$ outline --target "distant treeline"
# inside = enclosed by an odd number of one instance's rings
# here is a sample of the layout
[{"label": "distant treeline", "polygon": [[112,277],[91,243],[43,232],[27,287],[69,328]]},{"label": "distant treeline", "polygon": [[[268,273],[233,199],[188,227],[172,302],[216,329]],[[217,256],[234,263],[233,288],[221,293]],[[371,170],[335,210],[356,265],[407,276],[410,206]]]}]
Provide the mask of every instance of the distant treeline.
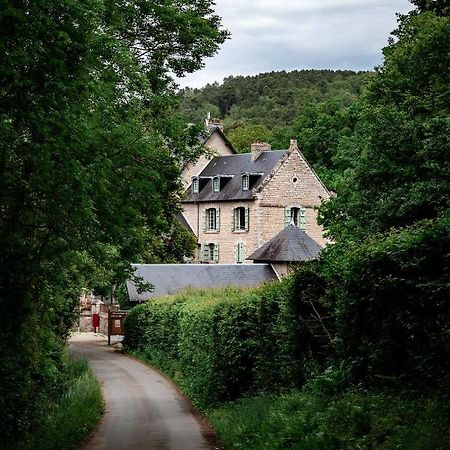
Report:
[{"label": "distant treeline", "polygon": [[336,99],[348,106],[359,94],[368,76],[368,72],[357,72],[346,70],[339,71],[327,70],[297,70],[289,72],[284,71],[265,73],[254,76],[233,76],[225,78],[223,84],[213,83],[199,89],[184,88],[180,93],[182,97],[181,110],[185,117],[195,123],[203,121],[207,113],[225,120],[226,124],[230,129],[234,128],[234,122],[240,123],[245,122],[263,125],[270,129],[276,126],[292,125],[297,117],[301,115],[306,106],[327,100]]}]

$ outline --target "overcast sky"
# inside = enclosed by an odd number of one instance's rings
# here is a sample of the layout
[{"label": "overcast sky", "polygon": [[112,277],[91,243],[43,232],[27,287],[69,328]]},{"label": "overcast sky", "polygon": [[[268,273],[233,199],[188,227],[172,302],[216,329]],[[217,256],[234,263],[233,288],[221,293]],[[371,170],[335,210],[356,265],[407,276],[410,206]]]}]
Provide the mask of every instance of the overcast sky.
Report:
[{"label": "overcast sky", "polygon": [[231,32],[231,38],[223,45],[215,56],[206,60],[205,68],[178,81],[181,86],[200,87],[215,81],[221,82],[223,78],[232,75],[251,75],[270,71],[302,69],[338,69],[369,70],[382,61],[381,48],[386,46],[389,34],[396,26],[396,12],[405,13],[413,8],[409,0],[216,0],[216,11],[223,19],[223,26]]}]

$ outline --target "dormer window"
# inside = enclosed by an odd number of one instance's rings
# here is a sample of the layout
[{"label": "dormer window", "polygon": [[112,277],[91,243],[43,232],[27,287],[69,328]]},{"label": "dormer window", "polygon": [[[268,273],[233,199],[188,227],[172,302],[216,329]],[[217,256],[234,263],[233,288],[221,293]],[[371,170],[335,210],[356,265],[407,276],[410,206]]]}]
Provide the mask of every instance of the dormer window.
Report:
[{"label": "dormer window", "polygon": [[199,193],[199,179],[196,177],[192,179],[192,193],[195,194]]},{"label": "dormer window", "polygon": [[220,178],[218,177],[214,177],[212,181],[212,190],[215,194],[216,193],[220,192]]},{"label": "dormer window", "polygon": [[242,174],[242,190],[244,191],[248,191],[249,189],[249,176],[248,174],[244,174],[243,176]]}]

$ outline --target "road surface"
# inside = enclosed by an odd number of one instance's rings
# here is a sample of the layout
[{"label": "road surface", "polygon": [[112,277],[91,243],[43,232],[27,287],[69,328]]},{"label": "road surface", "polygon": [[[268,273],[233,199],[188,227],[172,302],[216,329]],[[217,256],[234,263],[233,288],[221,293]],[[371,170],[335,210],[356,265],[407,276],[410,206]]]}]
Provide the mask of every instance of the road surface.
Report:
[{"label": "road surface", "polygon": [[142,363],[108,347],[106,339],[88,333],[74,335],[70,342],[70,350],[73,355],[87,359],[97,378],[101,382],[106,405],[104,418],[81,450],[199,450],[219,448],[215,437],[211,430],[194,415],[190,404],[168,381],[157,372]]}]

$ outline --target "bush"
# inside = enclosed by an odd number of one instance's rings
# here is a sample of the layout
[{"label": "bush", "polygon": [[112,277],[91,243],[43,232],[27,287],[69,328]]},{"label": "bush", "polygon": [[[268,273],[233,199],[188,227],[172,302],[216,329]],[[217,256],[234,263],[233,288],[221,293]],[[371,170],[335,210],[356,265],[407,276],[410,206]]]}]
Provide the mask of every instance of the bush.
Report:
[{"label": "bush", "polygon": [[326,292],[320,302],[332,317],[332,326],[338,359],[346,361],[351,368],[355,380],[376,384],[394,381],[417,383],[423,386],[432,386],[447,377],[450,369],[450,265],[450,214],[439,219],[420,222],[415,226],[392,232],[386,236],[376,237],[354,246],[348,245],[329,248],[321,266],[321,273],[327,280]]},{"label": "bush", "polygon": [[286,280],[281,283],[268,284],[261,288],[255,289],[188,290],[174,297],[161,299],[133,308],[126,319],[124,346],[129,351],[136,352],[173,377],[191,399],[202,407],[237,398],[249,392],[276,391],[282,388],[300,386],[305,379],[302,351],[293,357],[295,349],[300,350],[302,345],[298,343],[298,332],[301,328],[293,314],[290,301],[292,290],[291,280]]},{"label": "bush", "polygon": [[11,447],[20,450],[60,450],[71,449],[89,434],[101,418],[103,407],[103,401],[99,384],[88,367],[86,361],[77,361],[67,360],[64,373],[65,377],[64,385],[59,388],[60,392],[57,398],[52,401],[48,399],[42,411],[40,425],[28,439],[25,443]]},{"label": "bush", "polygon": [[253,398],[245,398],[208,411],[208,417],[227,449],[265,450],[276,450],[293,449],[310,450],[373,449],[444,450],[449,448],[448,422],[450,413],[448,403],[438,397],[428,398],[415,398],[405,395],[376,392],[369,393],[356,389],[337,395],[330,395],[313,385],[302,391],[294,390],[281,395],[263,394]]}]

